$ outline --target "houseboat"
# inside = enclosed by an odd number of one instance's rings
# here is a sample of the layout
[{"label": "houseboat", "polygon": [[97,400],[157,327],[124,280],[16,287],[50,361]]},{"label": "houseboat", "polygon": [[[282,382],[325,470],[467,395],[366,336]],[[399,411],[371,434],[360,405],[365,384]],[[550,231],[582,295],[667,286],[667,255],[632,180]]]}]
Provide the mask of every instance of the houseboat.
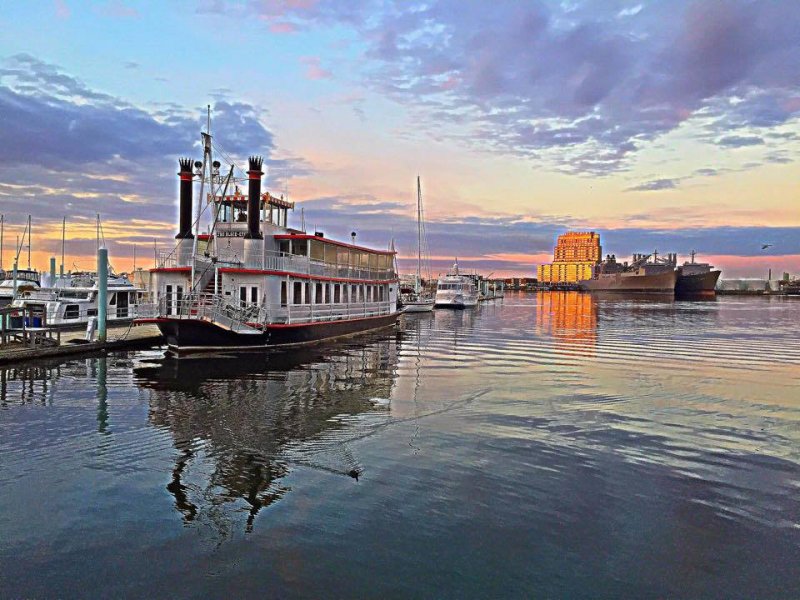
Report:
[{"label": "houseboat", "polygon": [[[288,212],[295,204],[261,190],[263,158],[250,156],[247,174],[248,195],[242,194],[236,185],[233,166],[226,179],[218,174],[220,163],[211,159],[211,135],[203,134],[204,160],[193,163],[188,159],[180,159],[179,226],[176,248],[160,257],[158,264],[151,272],[151,293],[155,295],[155,303],[139,308],[137,322],[157,324],[172,352],[178,354],[219,349],[249,350],[306,343],[393,326],[398,318],[398,280],[394,265],[394,251],[369,248],[355,244],[355,232],[349,242],[330,239],[320,232],[309,233],[287,227]],[[200,199],[213,212],[207,234],[192,231],[192,222],[199,224],[200,216],[192,217],[193,184],[200,186]]]}]

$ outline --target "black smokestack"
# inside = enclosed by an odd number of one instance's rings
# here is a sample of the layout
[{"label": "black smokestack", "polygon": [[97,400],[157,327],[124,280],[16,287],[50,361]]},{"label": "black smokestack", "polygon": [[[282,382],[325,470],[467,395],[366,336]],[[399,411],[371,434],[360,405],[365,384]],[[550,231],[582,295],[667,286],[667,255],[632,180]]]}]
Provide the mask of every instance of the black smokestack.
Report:
[{"label": "black smokestack", "polygon": [[249,158],[249,191],[247,217],[248,230],[245,239],[263,239],[259,229],[260,202],[261,190],[261,183],[263,158],[259,156],[254,156]]},{"label": "black smokestack", "polygon": [[178,174],[180,178],[179,205],[179,231],[175,239],[192,239],[192,182],[193,178],[192,171],[192,159],[184,158],[179,159],[180,171]]}]

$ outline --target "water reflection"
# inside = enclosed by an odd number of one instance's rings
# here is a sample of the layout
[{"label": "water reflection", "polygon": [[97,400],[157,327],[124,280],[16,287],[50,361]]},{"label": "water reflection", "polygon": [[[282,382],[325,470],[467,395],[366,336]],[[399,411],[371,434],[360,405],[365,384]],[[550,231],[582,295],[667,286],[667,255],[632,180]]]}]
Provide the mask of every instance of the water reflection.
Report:
[{"label": "water reflection", "polygon": [[572,291],[550,291],[536,293],[536,331],[539,336],[551,337],[560,342],[591,350],[596,346],[597,340],[598,316],[598,299],[595,295]]},{"label": "water reflection", "polygon": [[168,359],[134,370],[140,384],[151,389],[149,419],[153,425],[168,430],[178,451],[167,488],[186,524],[197,520],[205,510],[211,519],[220,520],[219,510],[243,508],[247,511],[245,531],[252,531],[257,513],[285,495],[291,489],[280,482],[295,464],[357,478],[363,469],[347,447],[348,440],[361,435],[369,413],[385,418],[395,380],[400,339],[393,334],[350,345],[252,355],[238,355],[186,360]]}]

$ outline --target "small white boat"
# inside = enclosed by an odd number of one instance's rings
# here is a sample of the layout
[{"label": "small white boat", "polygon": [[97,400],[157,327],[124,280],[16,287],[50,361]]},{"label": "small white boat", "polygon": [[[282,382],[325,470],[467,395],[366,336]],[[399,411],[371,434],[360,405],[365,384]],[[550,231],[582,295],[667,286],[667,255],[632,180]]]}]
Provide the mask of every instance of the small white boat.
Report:
[{"label": "small white boat", "polygon": [[438,280],[435,302],[436,308],[443,308],[462,309],[476,306],[478,302],[478,292],[473,277],[460,274],[457,259],[450,273]]},{"label": "small white boat", "polygon": [[[58,327],[85,326],[91,318],[96,317],[98,312],[98,293],[97,276],[93,273],[79,273],[52,277],[48,274],[43,275],[41,288],[19,292],[11,306],[28,308],[32,319],[43,326]],[[136,287],[124,276],[116,276],[110,275],[108,279],[108,294],[107,319],[109,323],[131,321],[134,316],[134,309],[142,300],[146,292]]]},{"label": "small white boat", "polygon": [[15,296],[31,290],[38,290],[40,286],[38,272],[30,269],[18,269],[16,275],[16,282],[12,271],[5,272],[5,278],[0,283],[0,306],[6,306],[12,303]]}]

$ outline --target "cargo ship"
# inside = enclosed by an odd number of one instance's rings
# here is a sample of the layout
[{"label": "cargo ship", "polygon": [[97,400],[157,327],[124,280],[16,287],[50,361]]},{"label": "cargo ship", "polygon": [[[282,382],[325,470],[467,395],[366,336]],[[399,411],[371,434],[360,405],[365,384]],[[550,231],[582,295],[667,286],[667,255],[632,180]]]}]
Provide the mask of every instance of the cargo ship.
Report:
[{"label": "cargo ship", "polygon": [[590,279],[579,282],[581,289],[594,292],[647,293],[674,294],[677,277],[675,266],[678,256],[674,254],[668,254],[666,258],[659,258],[656,251],[652,254],[634,254],[631,264],[617,262],[615,255],[608,255],[605,260],[596,267],[594,276]]},{"label": "cargo ship", "polygon": [[706,296],[715,295],[716,285],[721,273],[721,270],[715,270],[712,265],[705,263],[695,263],[695,257],[696,253],[692,250],[691,255],[691,262],[685,262],[684,265],[677,268],[677,279],[675,289],[676,295],[682,295],[686,296],[695,295],[701,295]]},{"label": "cargo ship", "polygon": [[[179,227],[175,248],[159,257],[157,267],[151,270],[151,290],[155,303],[137,306],[137,323],[156,323],[173,354],[223,349],[252,350],[276,346],[304,344],[394,326],[398,318],[398,278],[394,267],[395,252],[356,245],[354,232],[349,243],[326,238],[322,232],[309,233],[287,227],[287,214],[294,204],[261,190],[263,158],[251,156],[247,173],[248,195],[240,193],[233,176],[234,165],[227,177],[219,173],[221,163],[212,159],[211,135],[203,132],[204,161],[179,160]],[[200,233],[201,206],[211,213],[209,233]],[[193,183],[199,183],[198,214],[192,215]]]}]

